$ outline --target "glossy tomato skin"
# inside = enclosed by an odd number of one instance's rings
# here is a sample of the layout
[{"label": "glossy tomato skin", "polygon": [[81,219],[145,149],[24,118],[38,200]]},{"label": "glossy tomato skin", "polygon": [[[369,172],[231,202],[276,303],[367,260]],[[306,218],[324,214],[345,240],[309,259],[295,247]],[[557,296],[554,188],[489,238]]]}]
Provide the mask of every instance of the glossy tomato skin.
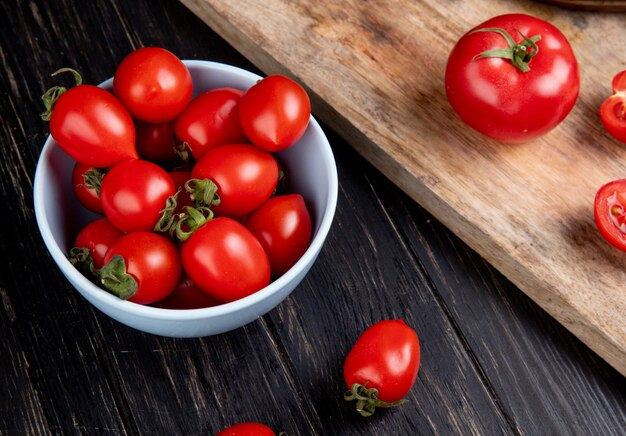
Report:
[{"label": "glossy tomato skin", "polygon": [[52,136],[62,149],[75,160],[91,167],[105,168],[129,159],[134,159],[138,158],[135,146],[135,128],[131,117],[128,112],[112,94],[101,88],[90,85],[81,85],[70,89],[61,95],[55,104],[50,120],[50,129]]},{"label": "glossy tomato skin", "polygon": [[275,436],[275,432],[270,428],[264,424],[248,422],[234,425],[224,429],[217,433],[216,436]]},{"label": "glossy tomato skin", "polygon": [[72,173],[72,188],[77,198],[84,207],[94,212],[102,214],[103,212],[101,201],[99,196],[95,188],[87,188],[84,174],[93,169],[93,167],[77,162],[74,167]]},{"label": "glossy tomato skin", "polygon": [[258,207],[267,200],[275,189],[278,179],[278,165],[275,159],[271,154],[251,145],[243,144],[227,144],[210,149],[194,167],[192,171],[192,177],[199,179],[210,178],[218,187],[218,194],[220,198],[220,204],[212,208],[216,215],[235,218],[245,215]]},{"label": "glossy tomato skin", "polygon": [[250,214],[244,224],[259,241],[263,247],[269,259],[272,276],[278,277],[286,272],[297,262],[307,249],[310,243],[312,226],[310,217],[303,198],[300,194],[290,194],[270,198],[262,205]]},{"label": "glossy tomato skin", "polygon": [[[577,62],[571,47],[564,35],[554,26],[542,20],[524,14],[509,14],[495,17],[479,25],[460,38],[449,56],[445,74],[446,93],[451,106],[466,124],[488,137],[507,143],[520,143],[539,137],[554,128],[568,115],[575,103],[579,92],[579,74]],[[540,50],[529,62],[530,71],[524,73],[507,59],[495,58],[475,58],[486,50],[506,48],[508,44],[503,36],[494,32],[471,33],[476,28],[503,28],[517,43],[523,40],[519,32],[529,37],[540,35],[541,39],[536,43]]]},{"label": "glossy tomato skin", "polygon": [[626,252],[626,179],[621,179],[612,181],[602,186],[597,193],[594,202],[594,216],[596,224],[601,234],[605,240],[615,247]]},{"label": "glossy tomato skin", "polygon": [[126,232],[141,231],[151,231],[159,219],[162,211],[165,207],[167,198],[175,194],[174,184],[168,173],[157,165],[144,160],[131,160],[119,164],[113,167],[103,179],[100,196],[105,214],[115,226]]},{"label": "glossy tomato skin", "polygon": [[114,76],[114,90],[116,95],[135,119],[151,123],[162,123],[173,120],[183,111],[191,99],[193,86],[191,76],[186,66],[173,54],[165,49],[154,47],[147,47],[136,50],[125,57],[119,65]]},{"label": "glossy tomato skin", "polygon": [[194,99],[176,121],[175,128],[176,137],[182,142],[186,142],[189,146],[193,157],[198,160],[211,148],[221,144],[244,143],[248,141],[239,122],[238,103],[244,91],[231,88],[220,88],[205,92]]},{"label": "glossy tomato skin", "polygon": [[183,278],[179,282],[173,292],[164,299],[154,304],[157,307],[168,309],[181,310],[186,310],[212,307],[221,304],[219,301],[213,298],[206,293],[199,287],[187,276],[183,274]]},{"label": "glossy tomato skin", "polygon": [[120,255],[124,260],[126,267],[126,272],[136,280],[138,286],[135,294],[127,300],[140,304],[149,304],[154,303],[166,297],[176,288],[182,273],[182,267],[178,250],[174,244],[166,238],[155,233],[139,231],[127,234],[119,239],[107,252],[105,256],[105,265],[116,255]]},{"label": "glossy tomato skin", "polygon": [[283,150],[293,145],[304,134],[309,122],[311,111],[310,100],[305,90],[298,84],[289,78],[279,75],[273,75],[263,79],[253,86],[242,96],[239,106],[239,116],[244,132],[253,144],[267,151],[276,152]]},{"label": "glossy tomato skin", "polygon": [[174,121],[156,124],[137,121],[135,122],[136,132],[137,152],[141,158],[151,161],[172,161],[178,159],[175,150],[176,145],[174,131]]},{"label": "glossy tomato skin", "polygon": [[74,247],[83,248],[88,248],[94,263],[95,268],[99,269],[103,266],[105,256],[109,248],[123,236],[125,233],[118,229],[106,218],[100,218],[88,224],[80,231],[75,240]]},{"label": "glossy tomato skin", "polygon": [[600,111],[603,124],[605,128],[614,138],[623,143],[626,143],[626,69],[616,75],[612,80],[613,95],[606,99],[601,106]]},{"label": "glossy tomato skin", "polygon": [[237,300],[253,293],[268,285],[270,281],[270,271],[269,262],[263,248],[253,235],[240,223],[230,218],[220,217],[210,221],[195,231],[187,241],[182,244],[181,253],[184,270],[197,285],[215,299],[225,303]]},{"label": "glossy tomato skin", "polygon": [[344,377],[346,385],[351,388],[353,384],[358,383],[367,387],[379,390],[378,400],[391,403],[403,399],[412,387],[416,379],[420,363],[420,349],[417,334],[401,320],[383,320],[373,325],[363,332],[348,354],[344,364]]}]

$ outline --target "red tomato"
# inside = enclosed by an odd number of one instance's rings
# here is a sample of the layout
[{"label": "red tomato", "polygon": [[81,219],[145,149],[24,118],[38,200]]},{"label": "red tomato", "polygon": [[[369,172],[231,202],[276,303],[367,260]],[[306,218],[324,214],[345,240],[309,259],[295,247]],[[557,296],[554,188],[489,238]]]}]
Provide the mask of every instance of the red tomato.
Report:
[{"label": "red tomato", "polygon": [[[134,232],[121,237],[107,252],[105,258],[105,265],[101,271],[101,277],[102,283],[110,292],[119,297],[140,304],[151,304],[168,296],[175,288],[181,276],[182,269],[179,254],[175,245],[167,238],[151,232]],[[123,266],[119,261],[123,258]]]},{"label": "red tomato", "polygon": [[604,238],[612,245],[621,250],[626,251],[626,179],[620,179],[608,183],[602,186],[597,192],[594,203],[594,216],[597,227]]},{"label": "red tomato", "polygon": [[174,213],[178,214],[183,212],[185,206],[193,206],[194,204],[189,192],[185,190],[184,184],[191,179],[191,172],[187,171],[173,171],[169,173],[177,191],[180,190],[177,200],[177,205],[176,209]]},{"label": "red tomato", "polygon": [[366,329],[351,349],[344,363],[344,380],[350,391],[345,395],[346,400],[365,399],[363,406],[359,411],[364,417],[373,414],[376,407],[388,407],[400,404],[415,382],[420,364],[420,349],[417,334],[401,320],[383,320]]},{"label": "red tomato", "polygon": [[74,243],[74,247],[79,248],[84,248],[88,249],[95,268],[99,269],[103,267],[105,255],[110,247],[125,233],[118,229],[106,218],[100,218],[86,225],[78,234]]},{"label": "red tomato", "polygon": [[169,296],[155,304],[156,307],[180,310],[204,308],[219,305],[221,303],[207,294],[199,287],[187,276],[183,276],[182,280],[178,284],[174,290]]},{"label": "red tomato", "polygon": [[138,158],[135,146],[135,130],[132,119],[127,111],[122,105],[112,94],[105,90],[91,85],[81,85],[70,89],[63,93],[55,104],[50,120],[50,130],[54,139],[65,152],[75,160],[92,167],[105,168],[129,159],[134,159]]},{"label": "red tomato", "polygon": [[262,205],[250,214],[246,221],[245,225],[259,241],[263,247],[268,257],[272,275],[277,277],[283,274],[296,263],[308,248],[311,238],[311,219],[302,196],[298,194],[290,194],[270,198]]},{"label": "red tomato", "polygon": [[229,144],[210,149],[194,167],[192,171],[192,177],[196,179],[210,178],[218,187],[218,194],[220,198],[220,204],[212,208],[216,215],[226,216],[235,218],[247,214],[258,207],[267,200],[275,189],[278,179],[278,166],[275,159],[271,154],[251,145],[241,144]]},{"label": "red tomato", "polygon": [[[579,76],[577,62],[571,47],[562,33],[554,26],[542,20],[524,14],[510,14],[495,17],[479,25],[461,37],[453,49],[448,60],[445,76],[446,93],[450,104],[464,122],[486,136],[506,143],[517,143],[532,140],[550,131],[566,117],[574,105],[579,91]],[[514,48],[510,49],[507,37],[493,29],[502,29],[514,42]],[[528,42],[525,47],[523,36],[536,39],[536,49]],[[510,59],[505,59],[502,49],[507,50],[509,55],[515,51],[515,63]],[[485,32],[478,29],[490,29]]]},{"label": "red tomato", "polygon": [[74,167],[72,173],[72,185],[75,195],[83,206],[94,212],[102,214],[103,212],[101,201],[99,196],[100,186],[103,174],[99,169],[77,162]]},{"label": "red tomato", "polygon": [[216,434],[216,436],[275,436],[275,432],[264,424],[256,423],[252,423],[242,423],[234,425],[224,429]]},{"label": "red tomato", "polygon": [[600,111],[603,124],[608,132],[616,139],[621,142],[626,143],[626,69],[616,75],[612,80],[613,95],[606,99],[601,106]]},{"label": "red tomato", "polygon": [[162,211],[165,207],[167,198],[175,194],[174,184],[167,172],[155,164],[141,160],[131,160],[119,164],[113,167],[104,178],[101,187],[101,198],[103,209],[106,215],[116,227],[127,232],[143,230],[148,231],[152,230],[159,219]]},{"label": "red tomato", "polygon": [[186,66],[173,53],[161,48],[150,47],[138,49],[126,56],[119,65],[114,77],[114,90],[116,95],[135,119],[151,123],[163,123],[175,119],[185,108],[192,98],[192,78]]},{"label": "red tomato", "polygon": [[294,144],[304,133],[308,125],[311,111],[310,101],[306,91],[298,84],[285,76],[276,75],[265,78],[250,88],[241,98],[239,106],[239,113],[241,124],[245,133],[252,143],[259,147],[268,151],[275,152],[283,150]]},{"label": "red tomato", "polygon": [[138,153],[141,158],[152,161],[172,161],[178,158],[175,150],[176,145],[174,133],[174,122],[168,122],[156,124],[146,123],[139,121],[135,121],[136,133],[136,143]]},{"label": "red tomato", "polygon": [[239,121],[238,104],[243,91],[230,88],[220,88],[203,93],[194,99],[176,121],[175,127],[176,137],[189,145],[193,157],[198,160],[211,148],[221,144],[246,143],[247,139]]},{"label": "red tomato", "polygon": [[195,283],[211,296],[222,302],[231,302],[247,296],[261,289],[270,283],[270,273],[269,262],[263,248],[253,235],[242,225],[233,219],[221,217],[211,220],[195,231],[187,241],[182,244],[181,253],[184,270]]}]

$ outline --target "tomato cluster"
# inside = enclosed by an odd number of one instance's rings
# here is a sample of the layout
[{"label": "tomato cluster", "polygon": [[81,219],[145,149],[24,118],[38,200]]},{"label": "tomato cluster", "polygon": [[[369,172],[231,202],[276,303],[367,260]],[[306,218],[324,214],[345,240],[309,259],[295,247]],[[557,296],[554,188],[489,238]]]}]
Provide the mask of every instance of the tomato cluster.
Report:
[{"label": "tomato cluster", "polygon": [[234,301],[262,289],[293,266],[308,248],[311,238],[311,219],[303,197],[297,193],[283,192],[284,170],[274,153],[295,145],[307,128],[310,115],[310,98],[301,86],[284,76],[268,76],[247,90],[227,88],[211,89],[192,99],[193,84],[188,69],[175,55],[161,48],[143,48],[130,53],[118,66],[113,82],[114,93],[91,85],[84,85],[79,74],[71,69],[58,70],[74,74],[76,86],[70,89],[54,86],[43,96],[47,111],[41,117],[50,121],[51,134],[63,150],[77,161],[72,174],[72,185],[77,198],[87,209],[105,215],[81,229],[69,254],[72,263],[108,291],[131,302],[175,309],[201,308]]}]

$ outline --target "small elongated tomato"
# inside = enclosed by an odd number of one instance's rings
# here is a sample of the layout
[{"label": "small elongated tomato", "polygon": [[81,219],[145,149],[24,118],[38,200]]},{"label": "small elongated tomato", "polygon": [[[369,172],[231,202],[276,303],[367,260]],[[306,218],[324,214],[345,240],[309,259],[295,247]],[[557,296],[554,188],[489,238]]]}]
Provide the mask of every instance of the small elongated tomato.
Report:
[{"label": "small elongated tomato", "polygon": [[308,125],[311,112],[310,100],[306,92],[299,84],[288,78],[280,75],[273,75],[263,79],[249,89],[241,98],[239,106],[239,116],[244,132],[253,144],[267,151],[275,152],[283,150],[297,142],[304,133]]},{"label": "small elongated tomato", "polygon": [[275,432],[270,428],[263,424],[257,423],[247,422],[237,424],[224,429],[217,433],[216,436],[275,436]]},{"label": "small elongated tomato", "polygon": [[626,69],[617,74],[612,80],[613,95],[606,99],[601,106],[600,111],[602,121],[605,128],[614,138],[623,143],[626,143]]},{"label": "small elongated tomato", "polygon": [[240,98],[244,92],[233,88],[220,88],[205,92],[194,99],[180,116],[176,119],[175,130],[176,136],[179,140],[188,144],[194,159],[199,160],[209,149],[218,145],[247,142],[247,138],[243,131],[239,119],[238,106]]},{"label": "small elongated tomato", "polygon": [[102,171],[96,168],[77,162],[74,167],[72,173],[72,187],[76,196],[82,205],[91,211],[102,214],[103,212],[101,201],[99,195],[101,181],[103,176]]},{"label": "small elongated tomato", "polygon": [[167,238],[151,232],[134,232],[121,237],[107,252],[104,259],[105,265],[101,271],[101,280],[104,287],[118,297],[140,304],[151,304],[163,299],[173,292],[181,278],[182,268],[179,253],[175,245]]},{"label": "small elongated tomato", "polygon": [[227,144],[210,149],[194,167],[191,174],[194,179],[210,179],[217,185],[220,204],[212,208],[216,215],[235,218],[247,214],[258,207],[269,198],[276,187],[278,179],[278,165],[275,159],[271,154],[251,145],[243,144]]},{"label": "small elongated tomato", "polygon": [[119,65],[114,76],[114,90],[116,95],[134,118],[151,123],[161,123],[173,120],[182,112],[190,101],[192,96],[192,80],[188,69],[180,59],[170,52],[162,48],[151,47],[137,49],[125,57]]},{"label": "small elongated tomato", "polygon": [[104,264],[104,259],[107,252],[112,245],[125,234],[116,227],[106,218],[100,218],[88,224],[80,231],[75,240],[74,247],[88,249],[93,265],[96,269],[100,269]]},{"label": "small elongated tomato", "polygon": [[172,293],[164,299],[157,302],[155,306],[160,308],[181,310],[195,309],[215,306],[221,304],[221,303],[206,293],[199,287],[188,277],[188,276],[184,275]]},{"label": "small elongated tomato", "polygon": [[183,243],[181,250],[181,254],[184,270],[195,283],[208,294],[221,302],[231,302],[247,296],[261,289],[270,283],[270,271],[269,262],[263,248],[254,236],[240,223],[230,218],[220,217],[209,221],[194,232],[188,240]]},{"label": "small elongated tomato", "polygon": [[263,247],[269,259],[272,276],[277,277],[283,274],[296,263],[308,248],[311,238],[311,219],[302,196],[298,194],[290,194],[270,198],[262,205],[248,216],[245,225],[259,241]]},{"label": "small elongated tomato", "polygon": [[152,230],[161,216],[161,211],[165,208],[167,198],[175,194],[174,183],[167,172],[155,164],[141,160],[131,160],[119,164],[113,167],[103,179],[100,196],[105,214],[115,226],[126,232],[143,230],[148,231]]},{"label": "small elongated tomato", "polygon": [[369,416],[374,413],[376,407],[391,407],[405,402],[404,398],[415,382],[420,364],[420,349],[417,334],[401,320],[383,320],[373,325],[364,331],[350,351],[344,363],[344,376],[345,382],[349,389],[345,396],[346,400],[364,399],[361,409],[356,409],[364,416]]},{"label": "small elongated tomato", "polygon": [[626,179],[621,179],[612,181],[602,186],[597,192],[594,203],[594,216],[596,224],[602,236],[613,246],[623,251],[626,251]]},{"label": "small elongated tomato", "polygon": [[63,93],[55,103],[50,120],[50,129],[52,136],[62,149],[75,160],[92,167],[105,168],[129,159],[134,159],[138,157],[135,146],[135,128],[131,117],[128,112],[116,98],[109,92],[101,88],[90,85],[81,85],[70,89]]},{"label": "small elongated tomato", "polygon": [[172,161],[178,158],[175,151],[176,145],[174,133],[174,121],[156,124],[137,121],[135,122],[136,132],[137,152],[142,159],[153,161]]}]

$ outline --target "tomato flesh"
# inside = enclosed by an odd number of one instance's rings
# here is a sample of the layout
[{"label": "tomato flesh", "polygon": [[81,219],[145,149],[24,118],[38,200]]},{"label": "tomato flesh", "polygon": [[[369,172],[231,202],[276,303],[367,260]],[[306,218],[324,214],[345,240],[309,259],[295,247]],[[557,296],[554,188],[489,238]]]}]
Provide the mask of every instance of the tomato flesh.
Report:
[{"label": "tomato flesh", "polygon": [[597,192],[594,203],[594,216],[596,224],[602,236],[612,245],[621,250],[626,251],[626,179],[621,179],[610,182],[601,187]]},{"label": "tomato flesh", "polygon": [[613,79],[612,84],[614,94],[606,99],[602,104],[600,108],[600,113],[603,124],[608,133],[620,142],[626,143],[626,69],[616,75]]}]

